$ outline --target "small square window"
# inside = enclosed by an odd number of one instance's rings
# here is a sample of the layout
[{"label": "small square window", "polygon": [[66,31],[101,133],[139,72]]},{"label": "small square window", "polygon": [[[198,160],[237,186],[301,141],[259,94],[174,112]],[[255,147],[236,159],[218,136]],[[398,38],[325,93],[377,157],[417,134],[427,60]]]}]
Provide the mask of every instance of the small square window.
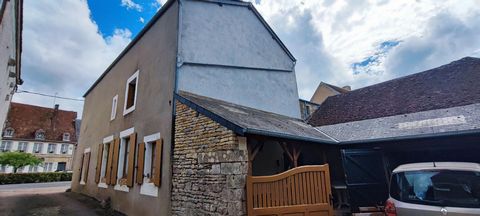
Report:
[{"label": "small square window", "polygon": [[63,133],[63,141],[70,141],[70,134],[68,133]]},{"label": "small square window", "polygon": [[4,132],[4,137],[13,137],[14,133],[14,129],[12,128],[6,128]]},{"label": "small square window", "polygon": [[135,110],[137,93],[139,71],[138,71],[130,77],[127,81],[126,86],[125,96],[124,113],[123,115],[125,115]]}]

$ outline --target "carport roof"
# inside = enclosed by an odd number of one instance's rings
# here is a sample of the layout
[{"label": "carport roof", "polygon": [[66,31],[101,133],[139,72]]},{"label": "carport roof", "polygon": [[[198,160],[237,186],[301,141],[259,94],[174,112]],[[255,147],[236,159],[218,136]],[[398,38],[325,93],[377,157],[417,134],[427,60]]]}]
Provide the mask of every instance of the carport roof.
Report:
[{"label": "carport roof", "polygon": [[321,143],[330,144],[335,144],[335,141],[299,119],[289,117],[281,115],[235,104],[182,91],[175,95],[175,98],[182,103],[222,125],[242,136],[246,134],[267,136],[293,140]]},{"label": "carport roof", "polygon": [[317,129],[329,136],[334,138],[341,144],[351,144],[372,142],[400,140],[409,139],[434,137],[459,134],[472,133],[480,133],[480,103],[468,105],[420,112],[365,120],[317,127]]}]

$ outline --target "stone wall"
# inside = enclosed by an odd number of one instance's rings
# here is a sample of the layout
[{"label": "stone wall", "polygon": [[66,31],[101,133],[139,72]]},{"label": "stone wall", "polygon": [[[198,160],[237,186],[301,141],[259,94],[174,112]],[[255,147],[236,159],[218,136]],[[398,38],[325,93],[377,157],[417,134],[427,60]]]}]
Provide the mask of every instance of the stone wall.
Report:
[{"label": "stone wall", "polygon": [[184,104],[177,102],[175,125],[175,143],[173,159],[172,194],[172,215],[246,215],[245,182],[248,167],[246,143],[243,138],[236,136],[234,132],[227,129],[209,118],[198,113]]}]

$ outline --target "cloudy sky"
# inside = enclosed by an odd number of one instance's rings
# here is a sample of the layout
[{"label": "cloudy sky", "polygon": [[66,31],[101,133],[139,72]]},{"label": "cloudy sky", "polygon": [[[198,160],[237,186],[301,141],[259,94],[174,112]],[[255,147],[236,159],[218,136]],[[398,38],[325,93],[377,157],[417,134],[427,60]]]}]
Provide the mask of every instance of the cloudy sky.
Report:
[{"label": "cloudy sky", "polygon": [[[256,7],[297,59],[296,71],[300,97],[309,100],[316,87],[321,81],[340,86],[349,85],[356,89],[369,85],[442,65],[466,56],[480,56],[480,0],[459,0],[455,1],[421,0],[404,1],[384,0],[372,1],[351,0],[251,0]],[[52,95],[80,99],[87,89],[150,19],[166,0],[24,0],[24,15],[22,77],[25,82],[19,89]],[[25,93],[19,93],[14,96],[14,101],[53,107],[54,99]],[[78,111],[80,119],[83,102],[55,99],[62,109]]]}]

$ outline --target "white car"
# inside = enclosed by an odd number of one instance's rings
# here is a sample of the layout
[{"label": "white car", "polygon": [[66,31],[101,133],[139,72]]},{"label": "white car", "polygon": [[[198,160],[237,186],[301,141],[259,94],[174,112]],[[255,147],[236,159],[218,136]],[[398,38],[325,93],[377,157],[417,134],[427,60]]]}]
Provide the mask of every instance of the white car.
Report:
[{"label": "white car", "polygon": [[390,183],[389,198],[386,202],[385,207],[385,212],[387,216],[447,216],[457,216],[480,215],[480,164],[475,163],[453,162],[430,162],[426,163],[418,163],[401,165],[392,172]]}]

